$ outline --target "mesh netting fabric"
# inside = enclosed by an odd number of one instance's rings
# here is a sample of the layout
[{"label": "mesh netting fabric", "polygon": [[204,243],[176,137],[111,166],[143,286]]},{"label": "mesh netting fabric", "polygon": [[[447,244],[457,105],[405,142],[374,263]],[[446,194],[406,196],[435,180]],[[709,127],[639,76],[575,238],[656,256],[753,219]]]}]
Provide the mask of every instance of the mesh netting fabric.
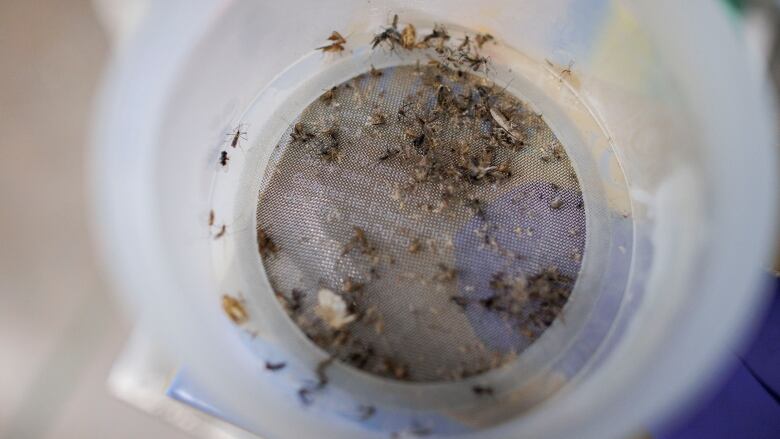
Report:
[{"label": "mesh netting fabric", "polygon": [[400,66],[364,74],[331,89],[304,109],[280,140],[265,172],[257,203],[258,240],[267,277],[291,318],[312,341],[339,360],[370,373],[401,380],[423,382],[456,380],[488,371],[514,359],[560,315],[576,281],[585,242],[585,213],[577,177],[561,144],[541,116],[501,88],[480,77],[435,66]]}]

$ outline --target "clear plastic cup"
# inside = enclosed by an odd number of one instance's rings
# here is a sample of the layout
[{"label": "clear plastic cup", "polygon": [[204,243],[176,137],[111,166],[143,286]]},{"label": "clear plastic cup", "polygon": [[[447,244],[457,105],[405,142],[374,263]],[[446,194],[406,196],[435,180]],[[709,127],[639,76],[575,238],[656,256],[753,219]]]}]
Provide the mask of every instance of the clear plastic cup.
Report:
[{"label": "clear plastic cup", "polygon": [[[274,145],[297,112],[324,89],[375,65],[404,63],[395,56],[368,51],[368,39],[396,13],[422,30],[436,23],[493,34],[500,43],[490,54],[496,66],[494,79],[539,109],[567,150],[580,179],[585,201],[588,233],[581,272],[563,322],[554,324],[519,360],[520,371],[505,377],[521,391],[505,413],[469,411],[448,399],[451,389],[435,385],[421,388],[372,380],[341,367],[333,372],[349,394],[374,395],[408,415],[439,419],[445,430],[465,436],[557,438],[576,437],[620,437],[666,415],[705,385],[759,312],[762,300],[758,285],[761,264],[771,249],[777,182],[772,109],[763,77],[750,69],[736,27],[724,6],[712,1],[452,1],[229,2],[205,1],[151,3],[143,19],[119,50],[104,85],[97,112],[94,163],[96,221],[107,264],[122,295],[144,323],[173,352],[224,410],[246,420],[248,429],[267,437],[387,437],[387,424],[368,429],[344,416],[332,416],[342,408],[303,409],[291,394],[291,384],[263,377],[259,353],[293,353],[303,371],[317,363],[317,354],[277,311],[254,246],[254,217],[259,177]],[[258,324],[264,347],[253,350],[221,313],[219,297],[225,291],[243,291],[251,314],[269,316]],[[228,132],[239,123],[249,123],[249,139],[224,169],[216,161]],[[313,49],[335,28],[347,37],[352,51],[340,57],[324,57]],[[205,227],[211,209],[228,225],[227,239],[216,244]],[[447,430],[450,425],[474,427]]]}]

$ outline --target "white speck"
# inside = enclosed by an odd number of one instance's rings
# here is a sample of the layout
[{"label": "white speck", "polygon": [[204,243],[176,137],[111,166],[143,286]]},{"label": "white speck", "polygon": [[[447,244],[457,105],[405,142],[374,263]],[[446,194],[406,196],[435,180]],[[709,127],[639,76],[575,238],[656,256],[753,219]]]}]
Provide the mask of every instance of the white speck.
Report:
[{"label": "white speck", "polygon": [[618,250],[622,253],[624,254],[626,253],[626,249],[625,247],[621,245],[622,246],[618,246]]},{"label": "white speck", "polygon": [[339,329],[355,320],[357,316],[348,313],[346,304],[342,297],[330,290],[324,288],[319,290],[318,295],[318,305],[315,311],[320,318],[331,327],[335,329]]}]

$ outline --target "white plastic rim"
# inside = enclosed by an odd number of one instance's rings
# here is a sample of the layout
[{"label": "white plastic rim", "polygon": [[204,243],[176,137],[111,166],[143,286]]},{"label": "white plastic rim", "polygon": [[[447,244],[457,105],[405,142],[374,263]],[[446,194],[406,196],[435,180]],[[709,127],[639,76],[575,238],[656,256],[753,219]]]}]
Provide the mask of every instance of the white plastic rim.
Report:
[{"label": "white plastic rim", "polygon": [[[623,1],[665,61],[665,67],[674,79],[708,153],[702,159],[717,179],[709,180],[710,229],[718,234],[702,234],[713,248],[693,267],[706,300],[697,300],[694,308],[681,297],[675,302],[652,300],[653,291],[687,284],[685,278],[649,276],[646,282],[648,300],[641,305],[649,310],[625,327],[625,333],[599,367],[581,381],[519,419],[480,433],[480,437],[597,438],[622,437],[663,417],[695,394],[713,377],[758,312],[763,297],[758,287],[761,265],[771,250],[776,198],[772,189],[777,187],[773,116],[766,88],[749,70],[748,60],[721,5],[707,0],[681,1]],[[243,381],[255,373],[247,352],[233,345],[237,339],[220,337],[223,323],[216,317],[196,321],[178,316],[199,311],[186,302],[186,279],[180,279],[157,213],[159,177],[155,174],[160,126],[178,74],[195,46],[232,2],[203,0],[198,2],[157,2],[110,66],[97,107],[93,158],[96,228],[106,264],[119,290],[171,350],[179,354],[222,406],[248,420],[259,410],[278,423],[252,426],[266,437],[374,437],[371,433],[305,416],[297,416],[281,406],[258,407]],[[642,331],[642,317],[668,312],[669,325],[654,332]],[[658,246],[655,257],[674,261],[680,251],[667,236],[667,246]],[[691,200],[659,191],[659,202],[674,206]],[[415,4],[387,2],[374,7],[391,10]],[[664,224],[675,219],[659,217],[656,232],[664,233]],[[661,263],[655,270],[667,274],[675,272]],[[685,318],[679,318],[680,308],[686,311]]]}]

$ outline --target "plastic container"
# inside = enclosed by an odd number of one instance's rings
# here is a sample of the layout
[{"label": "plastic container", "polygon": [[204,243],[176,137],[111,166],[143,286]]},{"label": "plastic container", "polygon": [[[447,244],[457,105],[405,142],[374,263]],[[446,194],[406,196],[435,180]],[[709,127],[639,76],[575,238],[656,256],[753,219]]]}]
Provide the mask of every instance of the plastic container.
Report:
[{"label": "plastic container", "polygon": [[[262,378],[259,356],[294,353],[301,375],[317,363],[317,354],[281,315],[256,323],[264,343],[252,345],[222,316],[218,301],[222,291],[242,291],[251,314],[272,316],[273,297],[260,267],[254,239],[256,196],[264,165],[282,133],[300,109],[325,89],[369,68],[406,62],[390,54],[368,51],[369,38],[396,13],[421,29],[435,24],[490,33],[501,43],[489,52],[495,65],[494,78],[541,111],[567,150],[580,179],[585,199],[588,233],[582,269],[563,322],[554,324],[519,360],[514,371],[500,378],[520,396],[502,413],[465,409],[457,404],[457,391],[442,385],[415,387],[379,381],[336,367],[333,380],[345,394],[379,398],[402,416],[435,424],[438,432],[484,437],[599,438],[624,436],[664,416],[704,386],[758,313],[762,298],[757,288],[759,267],[771,248],[776,177],[772,111],[760,76],[752,71],[724,6],[709,2],[558,1],[308,2],[170,2],[153,4],[119,52],[108,75],[98,107],[94,159],[97,221],[107,263],[121,292],[142,320],[188,367],[190,375],[217,398],[214,404],[250,423],[245,427],[265,437],[386,437],[393,426],[382,420],[368,428],[352,420],[336,402],[326,409],[301,408],[290,382]],[[228,132],[239,123],[249,123],[249,138],[224,169],[216,162]],[[324,57],[313,49],[335,28],[348,37],[351,52],[339,57]],[[214,242],[205,225],[213,208],[228,227],[227,239]],[[571,64],[572,74],[564,80],[560,72]]]}]

